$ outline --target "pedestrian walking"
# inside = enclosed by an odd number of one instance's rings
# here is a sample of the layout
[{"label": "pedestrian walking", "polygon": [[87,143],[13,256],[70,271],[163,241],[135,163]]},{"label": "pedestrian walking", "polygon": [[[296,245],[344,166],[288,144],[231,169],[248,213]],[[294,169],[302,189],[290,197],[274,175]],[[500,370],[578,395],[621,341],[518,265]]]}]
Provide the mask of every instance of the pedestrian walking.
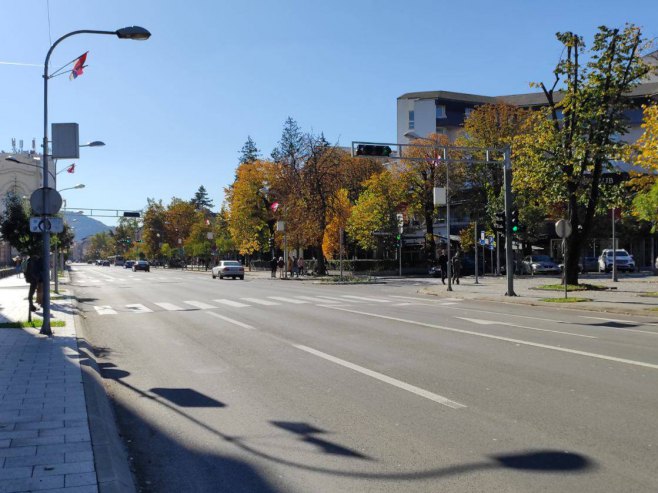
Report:
[{"label": "pedestrian walking", "polygon": [[299,277],[298,264],[298,260],[295,255],[292,258],[292,262],[291,277]]},{"label": "pedestrian walking", "polygon": [[438,262],[441,272],[441,279],[443,284],[445,284],[445,280],[447,276],[447,270],[448,258],[445,250],[443,248],[438,258]]},{"label": "pedestrian walking", "polygon": [[297,262],[298,266],[298,275],[303,276],[304,274],[305,262],[303,258],[303,257],[300,256]]},{"label": "pedestrian walking", "polygon": [[271,260],[270,264],[271,270],[271,278],[276,278],[276,274],[277,268],[278,263],[276,257],[273,257]]},{"label": "pedestrian walking", "polygon": [[452,262],[452,282],[458,284],[460,283],[460,279],[462,264],[462,254],[461,249],[458,248],[453,257]]},{"label": "pedestrian walking", "polygon": [[[29,257],[25,273],[25,279],[28,284],[29,282],[29,290],[28,294],[29,306],[30,311],[36,311],[37,309],[33,301],[34,295],[39,289],[43,281],[43,272],[41,259],[38,254],[34,254]],[[37,302],[40,302],[39,296],[37,294]]]},{"label": "pedestrian walking", "polygon": [[17,275],[18,279],[19,278],[21,277],[22,269],[22,263],[21,258],[22,257],[18,256],[13,259],[15,266],[15,271]]},{"label": "pedestrian walking", "polygon": [[280,278],[282,279],[284,278],[284,274],[285,264],[284,260],[282,256],[280,256],[277,264],[280,274]]}]

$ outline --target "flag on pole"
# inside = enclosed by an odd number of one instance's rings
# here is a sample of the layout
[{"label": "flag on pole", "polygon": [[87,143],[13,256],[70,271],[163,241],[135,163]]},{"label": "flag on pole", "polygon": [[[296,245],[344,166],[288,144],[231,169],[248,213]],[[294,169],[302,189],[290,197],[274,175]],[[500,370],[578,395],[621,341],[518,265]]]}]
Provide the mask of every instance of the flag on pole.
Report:
[{"label": "flag on pole", "polygon": [[83,69],[87,66],[83,64],[85,64],[88,51],[80,56],[75,62],[74,66],[70,74],[70,80],[72,80],[83,74]]},{"label": "flag on pole", "polygon": [[208,227],[211,223],[210,220],[206,218],[205,221],[205,222]]},{"label": "flag on pole", "polygon": [[66,169],[67,172],[73,174],[75,170],[75,162],[68,167]]},{"label": "flag on pole", "polygon": [[277,202],[273,202],[270,207],[273,212],[276,212],[279,206],[279,203]]}]

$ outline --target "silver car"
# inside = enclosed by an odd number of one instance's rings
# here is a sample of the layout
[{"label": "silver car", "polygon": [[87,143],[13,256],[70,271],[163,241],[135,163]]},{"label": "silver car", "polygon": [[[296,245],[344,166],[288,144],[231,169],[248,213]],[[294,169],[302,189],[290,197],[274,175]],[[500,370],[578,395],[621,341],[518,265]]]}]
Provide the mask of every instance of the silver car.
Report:
[{"label": "silver car", "polygon": [[222,279],[225,277],[230,277],[234,278],[244,279],[244,269],[243,265],[239,262],[234,260],[221,260],[218,265],[212,268],[212,278],[214,279],[218,277]]},{"label": "silver car", "polygon": [[549,255],[530,255],[525,257],[522,262],[522,268],[524,273],[529,274],[559,274],[561,271],[559,267]]}]

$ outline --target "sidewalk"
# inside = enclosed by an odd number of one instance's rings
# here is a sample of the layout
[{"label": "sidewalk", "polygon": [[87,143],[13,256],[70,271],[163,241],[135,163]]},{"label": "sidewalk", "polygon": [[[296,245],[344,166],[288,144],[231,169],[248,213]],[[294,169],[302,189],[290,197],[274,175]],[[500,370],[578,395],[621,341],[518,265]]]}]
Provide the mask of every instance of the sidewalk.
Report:
[{"label": "sidewalk", "polygon": [[[66,290],[66,280],[60,283],[60,295],[51,292],[51,306],[52,320],[64,320],[65,327],[52,327],[54,335],[50,337],[39,335],[39,328],[0,328],[0,493],[32,491],[79,493],[106,491],[134,491],[127,465],[119,467],[103,453],[112,434],[100,435],[95,431],[93,445],[90,420],[112,421],[104,424],[116,433],[107,398],[99,403],[98,394],[98,382],[94,382],[92,363],[84,352],[79,350],[74,321],[74,305]],[[21,278],[11,276],[0,280],[0,323],[26,321],[28,284]],[[41,318],[40,311],[33,314],[33,321]]]},{"label": "sidewalk", "polygon": [[643,273],[641,274],[619,275],[619,282],[613,282],[610,275],[603,276],[594,274],[584,275],[579,278],[579,284],[591,284],[608,288],[604,290],[568,291],[568,298],[587,298],[592,300],[574,303],[559,303],[540,301],[544,298],[564,298],[564,291],[550,291],[537,289],[541,285],[560,284],[560,279],[555,277],[531,276],[514,277],[514,292],[517,296],[505,296],[507,289],[507,278],[503,276],[497,277],[491,276],[479,277],[479,283],[475,285],[475,278],[471,276],[461,279],[460,285],[453,285],[453,291],[447,291],[447,286],[442,285],[439,278],[437,283],[420,289],[423,293],[443,297],[515,303],[561,309],[573,309],[654,317],[658,320],[658,297],[640,296],[649,293],[658,294],[658,276]]}]

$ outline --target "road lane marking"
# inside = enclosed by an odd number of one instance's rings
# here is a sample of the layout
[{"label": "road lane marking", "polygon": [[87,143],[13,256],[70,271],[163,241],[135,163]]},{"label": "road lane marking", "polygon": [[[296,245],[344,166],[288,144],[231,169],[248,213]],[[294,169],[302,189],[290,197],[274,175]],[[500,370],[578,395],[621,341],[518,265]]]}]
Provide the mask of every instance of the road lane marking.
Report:
[{"label": "road lane marking", "polygon": [[483,325],[500,325],[513,327],[539,331],[556,333],[561,334],[594,339],[598,339],[598,337],[579,334],[561,331],[552,330],[526,326],[506,322],[486,320],[477,319],[462,317],[455,317],[455,318],[471,322],[476,324]]},{"label": "road lane marking", "polygon": [[329,304],[344,303],[342,302],[329,300],[327,299],[323,299],[318,297],[302,296],[297,296],[297,298],[303,299],[308,301],[317,302],[325,304]]},{"label": "road lane marking", "polygon": [[250,305],[231,300],[227,299],[214,299],[216,300],[212,300],[212,301],[223,304],[229,306],[240,308],[246,307],[250,306]]},{"label": "road lane marking", "polygon": [[345,298],[347,298],[366,301],[382,303],[389,303],[392,301],[383,299],[366,297],[357,296],[349,295],[343,295],[340,297]]},{"label": "road lane marking", "polygon": [[269,306],[280,305],[280,303],[275,302],[257,298],[239,298],[242,300],[261,305]]},{"label": "road lane marking", "polygon": [[104,306],[100,306],[94,305],[94,309],[95,309],[98,315],[116,315],[117,313],[116,311],[111,308],[111,307],[106,305]]},{"label": "road lane marking", "polygon": [[346,300],[338,297],[328,296],[323,295],[317,297],[320,298],[324,300],[337,301],[343,303],[351,303],[356,304],[367,303],[364,301],[350,300]]},{"label": "road lane marking", "polygon": [[271,299],[287,303],[296,304],[306,304],[309,302],[308,301],[293,299],[295,298],[289,298],[277,296],[268,296],[269,299]]},{"label": "road lane marking", "polygon": [[154,302],[154,304],[168,311],[180,311],[185,309],[181,307],[171,303],[165,302]]},{"label": "road lane marking", "polygon": [[377,372],[368,369],[306,346],[302,345],[292,344],[296,348],[322,358],[370,377],[415,394],[454,409],[465,408],[465,405],[426,390]]},{"label": "road lane marking", "polygon": [[184,301],[184,303],[203,310],[208,309],[212,309],[217,308],[216,306],[208,304],[203,302],[195,301]]},{"label": "road lane marking", "polygon": [[154,311],[141,304],[129,304],[124,306],[129,309],[130,312],[135,313],[151,313]]},{"label": "road lane marking", "polygon": [[354,310],[332,306],[326,308],[357,314],[390,320],[415,325],[475,336],[529,346],[584,356],[642,367],[654,369],[658,370],[658,364],[654,364],[610,356],[594,353],[527,341],[523,340],[466,330],[454,328],[411,320]]},{"label": "road lane marking", "polygon": [[207,314],[223,320],[230,323],[237,325],[246,329],[256,330],[253,326],[247,324],[230,318],[211,311],[205,311],[207,312],[202,312]]}]

